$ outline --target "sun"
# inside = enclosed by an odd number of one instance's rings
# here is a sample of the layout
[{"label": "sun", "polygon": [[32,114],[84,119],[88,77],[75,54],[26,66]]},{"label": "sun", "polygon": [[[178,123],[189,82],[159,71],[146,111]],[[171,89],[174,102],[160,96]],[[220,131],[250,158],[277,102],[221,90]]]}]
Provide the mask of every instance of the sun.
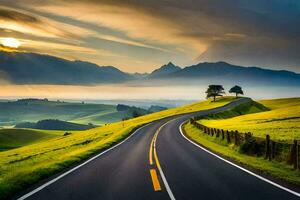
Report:
[{"label": "sun", "polygon": [[13,48],[17,48],[21,45],[20,41],[14,38],[1,38],[0,41],[3,46]]}]

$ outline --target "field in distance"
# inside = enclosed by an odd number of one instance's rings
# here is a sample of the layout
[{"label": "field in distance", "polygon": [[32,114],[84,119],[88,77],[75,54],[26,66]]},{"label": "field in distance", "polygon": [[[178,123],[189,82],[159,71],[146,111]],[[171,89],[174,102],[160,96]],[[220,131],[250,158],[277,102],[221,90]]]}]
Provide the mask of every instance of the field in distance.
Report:
[{"label": "field in distance", "polygon": [[102,125],[113,122],[120,121],[123,119],[127,119],[132,118],[134,114],[137,115],[143,115],[152,112],[151,107],[150,106],[149,110],[135,107],[131,106],[128,106],[127,109],[118,109],[117,105],[112,105],[89,103],[82,102],[80,103],[75,103],[60,101],[51,101],[47,99],[22,99],[15,101],[0,101],[0,127],[12,127],[18,124],[26,122],[37,122],[42,120],[51,119],[55,119],[81,124],[86,124]]}]

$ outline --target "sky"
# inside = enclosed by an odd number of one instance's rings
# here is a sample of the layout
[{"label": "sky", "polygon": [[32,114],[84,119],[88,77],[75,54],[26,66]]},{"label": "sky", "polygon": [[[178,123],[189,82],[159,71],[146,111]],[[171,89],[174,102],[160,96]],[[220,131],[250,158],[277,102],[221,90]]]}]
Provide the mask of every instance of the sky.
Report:
[{"label": "sky", "polygon": [[247,66],[259,66],[277,69],[285,69],[300,72],[300,0],[294,0],[207,0],[79,0],[0,0],[0,42],[6,38],[16,38],[21,44],[18,49],[24,51],[43,53],[74,60],[83,60],[96,63],[101,66],[108,65],[117,67],[125,72],[149,72],[170,61],[182,67],[205,61],[213,62],[221,60],[235,64]]}]

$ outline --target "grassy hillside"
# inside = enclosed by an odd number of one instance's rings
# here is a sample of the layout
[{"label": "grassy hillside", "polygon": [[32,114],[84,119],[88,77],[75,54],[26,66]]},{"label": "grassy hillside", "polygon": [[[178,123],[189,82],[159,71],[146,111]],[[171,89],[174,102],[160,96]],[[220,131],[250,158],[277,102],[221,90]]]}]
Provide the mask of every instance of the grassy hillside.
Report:
[{"label": "grassy hillside", "polygon": [[92,122],[93,124],[102,125],[109,123],[120,121],[127,119],[133,118],[136,113],[139,116],[145,115],[151,113],[148,110],[136,107],[129,106],[125,106],[128,107],[124,110],[120,110],[116,109],[112,110],[108,110],[107,112],[103,112],[97,113],[90,115],[74,119],[75,120],[70,120],[75,123],[86,124]]},{"label": "grassy hillside", "polygon": [[268,134],[275,140],[287,140],[300,139],[300,98],[290,98],[284,99],[264,100],[259,102],[271,110],[268,111],[251,114],[244,115],[226,119],[221,119],[219,118],[214,120],[210,119],[206,119],[200,120],[201,123],[209,127],[220,128],[231,130],[238,130],[241,132],[252,132],[256,136],[260,137],[264,137]]},{"label": "grassy hillside", "polygon": [[265,111],[269,111],[270,109],[265,106],[264,105],[254,101],[249,101],[249,102],[238,105],[230,109],[217,113],[208,115],[200,118],[201,119],[225,119],[248,114],[257,113]]},{"label": "grassy hillside", "polygon": [[52,131],[53,132],[48,131],[46,132],[36,130],[24,129],[0,129],[0,151],[8,150],[14,148],[16,148],[31,144],[38,142],[56,137],[60,135],[60,134],[61,133]]},{"label": "grassy hillside", "polygon": [[[22,101],[0,102],[0,126],[7,125],[14,125],[21,122],[36,122],[40,120],[47,119],[57,119],[67,121],[75,120],[75,119],[84,117],[96,114],[111,112],[116,112],[116,106],[112,105],[92,104],[73,103],[52,101],[40,100],[20,100]],[[90,121],[88,123],[92,123],[95,121]]]},{"label": "grassy hillside", "polygon": [[15,128],[28,128],[32,129],[49,130],[86,130],[97,127],[93,125],[89,125],[74,123],[59,120],[47,119],[45,120],[41,120],[35,123],[33,122],[27,122],[21,123],[16,125]]},{"label": "grassy hillside", "polygon": [[110,124],[105,126],[84,131],[73,132],[69,135],[60,135],[51,139],[32,144],[19,148],[2,152],[0,152],[0,194],[7,197],[13,193],[22,189],[27,186],[36,182],[41,179],[58,172],[63,169],[88,157],[95,153],[106,149],[125,138],[136,128],[146,123],[169,116],[219,107],[237,99],[228,97],[220,99],[216,102],[205,101],[167,110],[120,122]]},{"label": "grassy hillside", "polygon": [[131,106],[127,106],[128,110],[121,111],[117,109],[116,105],[93,104],[83,103],[75,103],[56,101],[52,101],[37,99],[22,99],[17,101],[0,101],[0,127],[11,127],[17,124],[28,122],[37,122],[41,120],[52,119],[57,119],[63,121],[67,121],[75,123],[83,124],[87,124],[91,123],[95,125],[103,125],[109,123],[120,121],[123,119],[133,118],[133,112],[137,112],[140,115],[144,115],[150,113],[148,110],[136,107]]}]

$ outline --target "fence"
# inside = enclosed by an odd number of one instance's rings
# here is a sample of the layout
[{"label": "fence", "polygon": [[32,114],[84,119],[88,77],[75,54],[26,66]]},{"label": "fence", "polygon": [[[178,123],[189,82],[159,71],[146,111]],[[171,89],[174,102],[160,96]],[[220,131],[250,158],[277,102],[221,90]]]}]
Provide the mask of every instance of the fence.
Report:
[{"label": "fence", "polygon": [[258,156],[263,156],[270,161],[275,160],[281,162],[285,162],[290,165],[294,165],[294,169],[300,169],[299,160],[299,145],[297,140],[294,140],[293,143],[286,143],[278,141],[271,140],[270,136],[268,135],[264,138],[254,137],[251,132],[245,133],[241,133],[238,131],[231,131],[222,129],[212,128],[206,126],[199,123],[194,119],[190,119],[190,123],[198,129],[202,130],[206,134],[221,140],[225,140],[228,143],[234,143],[235,146],[239,146],[241,152],[249,155]]}]

